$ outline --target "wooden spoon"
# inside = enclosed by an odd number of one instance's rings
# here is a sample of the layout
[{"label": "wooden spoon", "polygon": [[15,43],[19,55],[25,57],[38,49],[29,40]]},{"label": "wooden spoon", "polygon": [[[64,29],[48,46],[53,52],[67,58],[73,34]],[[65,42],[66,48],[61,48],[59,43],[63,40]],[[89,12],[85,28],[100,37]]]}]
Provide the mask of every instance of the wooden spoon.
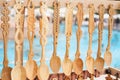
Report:
[{"label": "wooden spoon", "polygon": [[112,35],[113,21],[114,23],[113,16],[114,12],[113,5],[111,3],[109,6],[109,13],[108,26],[109,33],[108,34],[108,43],[105,54],[104,55],[104,59],[107,66],[111,66],[110,65],[112,61],[112,55],[110,51],[110,42]]},{"label": "wooden spoon", "polygon": [[28,60],[26,63],[25,67],[26,71],[26,75],[28,79],[33,80],[34,80],[34,79],[36,76],[37,70],[37,66],[36,62],[32,59],[33,57],[34,56],[32,47],[34,38],[34,25],[35,27],[34,22],[35,22],[34,13],[34,6],[32,1],[30,0],[28,4],[28,37],[29,41],[30,49]]},{"label": "wooden spoon", "polygon": [[82,31],[80,27],[81,27],[83,19],[83,6],[80,2],[77,7],[78,7],[77,18],[78,25],[78,29],[76,33],[77,41],[77,49],[74,62],[73,63],[73,68],[74,72],[78,75],[80,75],[83,69],[83,63],[82,59],[79,58],[80,54],[79,48],[80,48],[79,44],[80,46],[80,39],[82,35]]},{"label": "wooden spoon", "polygon": [[98,35],[99,33],[98,38],[98,48],[97,57],[95,63],[96,69],[101,73],[102,73],[104,66],[104,60],[101,56],[101,51],[102,37],[103,30],[104,24],[103,26],[104,18],[104,11],[105,9],[103,4],[102,3],[99,7],[99,17],[100,15],[99,19],[98,32],[99,30]]},{"label": "wooden spoon", "polygon": [[1,21],[3,21],[2,25],[1,23],[1,28],[3,29],[3,33],[4,47],[4,59],[3,63],[2,76],[1,75],[2,80],[11,80],[11,72],[12,68],[8,67],[8,63],[7,52],[7,45],[8,39],[9,29],[9,25],[8,20],[9,22],[9,17],[8,16],[10,12],[9,12],[8,8],[8,4],[5,0],[3,3],[3,8],[2,13],[3,15]]},{"label": "wooden spoon", "polygon": [[66,52],[65,57],[63,61],[62,66],[63,71],[65,74],[65,75],[69,76],[71,74],[72,68],[72,62],[69,58],[69,53],[70,41],[70,37],[72,33],[72,19],[73,13],[73,9],[69,3],[67,3],[67,7],[66,20],[65,19],[66,23],[66,32],[65,30],[66,37]]},{"label": "wooden spoon", "polygon": [[41,59],[41,63],[38,69],[37,74],[39,79],[42,80],[48,80],[49,74],[49,69],[47,65],[45,63],[45,52],[46,38],[47,30],[46,30],[48,26],[48,21],[47,17],[45,13],[46,13],[47,6],[42,2],[41,1],[41,6],[40,10],[42,15],[42,20],[40,17],[40,32],[41,38],[40,42],[42,47],[42,54]]},{"label": "wooden spoon", "polygon": [[22,58],[21,53],[22,55],[22,47],[24,46],[20,45],[23,43],[24,38],[21,24],[23,24],[20,22],[23,22],[19,19],[21,19],[21,16],[24,15],[20,13],[23,12],[24,8],[23,4],[20,4],[22,3],[18,0],[16,1],[16,5],[14,6],[16,11],[16,17],[15,15],[16,19],[16,28],[17,28],[15,36],[16,47],[16,51],[18,56],[18,61],[17,59],[16,65],[12,70],[11,74],[12,80],[26,80],[26,73],[25,69],[22,65],[21,58]]},{"label": "wooden spoon", "polygon": [[86,63],[87,70],[88,70],[90,74],[91,72],[91,80],[95,80],[93,79],[94,69],[94,57],[93,59],[91,55],[92,53],[92,36],[94,29],[94,6],[95,5],[91,4],[89,6],[89,25],[88,29],[89,35],[89,45],[87,54]]},{"label": "wooden spoon", "polygon": [[50,61],[50,66],[53,72],[55,73],[59,72],[59,70],[61,66],[61,61],[59,57],[57,55],[56,48],[57,50],[57,45],[58,35],[59,21],[59,7],[60,3],[55,1],[54,4],[54,27],[53,25],[54,29],[53,27],[54,41],[54,49],[53,54]]}]

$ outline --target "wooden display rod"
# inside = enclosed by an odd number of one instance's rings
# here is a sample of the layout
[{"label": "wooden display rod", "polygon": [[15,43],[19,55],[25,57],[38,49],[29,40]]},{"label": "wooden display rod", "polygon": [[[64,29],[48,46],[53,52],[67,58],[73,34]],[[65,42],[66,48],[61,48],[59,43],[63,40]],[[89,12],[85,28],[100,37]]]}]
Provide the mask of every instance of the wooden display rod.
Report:
[{"label": "wooden display rod", "polygon": [[[96,11],[97,9],[100,4],[104,4],[105,8],[109,8],[108,7],[109,4],[113,4],[114,9],[119,9],[120,11],[120,1],[116,1],[106,0],[57,0],[60,2],[61,6],[61,7],[65,7],[67,1],[68,2],[72,2],[70,3],[74,5],[72,6],[76,6],[79,2],[82,3],[83,3],[84,8],[88,8],[88,5],[92,3],[94,4]],[[40,1],[42,1],[46,2],[49,7],[52,7],[53,3],[55,0],[34,0],[33,2],[35,5],[35,7],[39,7],[40,5]],[[8,0],[9,4],[9,6],[14,6],[15,2],[15,0]],[[24,2],[25,6],[27,5],[28,0],[20,0]],[[2,2],[5,0],[0,0],[0,5],[2,5]]]}]

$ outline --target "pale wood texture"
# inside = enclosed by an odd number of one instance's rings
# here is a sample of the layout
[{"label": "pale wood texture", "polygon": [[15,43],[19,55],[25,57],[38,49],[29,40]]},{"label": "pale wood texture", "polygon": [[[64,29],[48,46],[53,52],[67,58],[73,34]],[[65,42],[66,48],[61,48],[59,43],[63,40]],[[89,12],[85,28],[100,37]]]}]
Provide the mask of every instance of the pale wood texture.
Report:
[{"label": "pale wood texture", "polygon": [[55,73],[59,72],[59,70],[61,66],[61,61],[59,57],[57,55],[57,49],[56,51],[57,47],[58,40],[59,26],[59,11],[60,3],[56,1],[52,4],[54,5],[54,18],[53,29],[54,41],[53,45],[54,43],[54,49],[53,54],[50,61],[50,66],[53,72]]},{"label": "pale wood texture", "polygon": [[[83,4],[80,3],[76,6],[78,7],[78,11],[76,16],[77,16],[78,29],[76,33],[77,41],[77,48],[75,56],[75,59],[73,63],[73,68],[74,72],[78,75],[80,75],[83,69],[83,62],[81,58],[79,58],[80,56],[80,50],[79,52],[80,44],[80,39],[82,36],[82,32],[81,27],[83,19],[83,15],[84,17],[83,12]],[[80,80],[80,79],[79,78],[79,80]]]},{"label": "pale wood texture", "polygon": [[40,11],[42,15],[42,18],[40,18],[40,32],[41,38],[40,39],[40,43],[42,47],[42,51],[41,62],[40,60],[41,63],[38,69],[37,73],[39,80],[48,80],[49,74],[49,68],[48,67],[45,63],[45,47],[47,40],[46,38],[48,25],[49,21],[48,23],[48,19],[45,13],[46,13],[47,8],[46,3],[45,5],[42,1],[41,4]]},{"label": "pale wood texture", "polygon": [[33,47],[34,34],[35,24],[34,26],[35,21],[34,12],[34,5],[32,1],[30,0],[29,0],[28,5],[28,17],[27,21],[28,25],[27,28],[28,26],[28,33],[27,31],[28,36],[29,44],[30,49],[28,57],[28,61],[26,63],[25,67],[26,71],[26,75],[28,79],[33,80],[34,80],[35,76],[36,78],[37,70],[37,66],[36,62],[32,59],[34,55],[32,47]]},{"label": "pale wood texture", "polygon": [[8,8],[8,4],[5,0],[2,5],[3,8],[1,12],[3,16],[1,17],[1,21],[3,21],[3,23],[1,25],[3,37],[4,43],[4,59],[3,63],[2,76],[1,75],[2,80],[11,80],[11,73],[12,67],[11,69],[8,65],[7,51],[7,49],[8,37],[10,24],[8,22],[9,20],[9,16],[8,16],[10,12]]},{"label": "pale wood texture", "polygon": [[[88,73],[94,74],[94,57],[93,59],[91,55],[92,53],[92,35],[94,31],[95,26],[94,25],[94,6],[95,5],[91,4],[89,6],[89,25],[88,29],[89,35],[89,43],[87,55],[86,60],[86,64],[87,70],[90,72]],[[93,80],[93,79],[91,76],[91,80]],[[92,76],[94,75],[90,75]]]},{"label": "pale wood texture", "polygon": [[18,0],[16,0],[16,5],[14,7],[16,11],[16,17],[15,15],[16,20],[15,24],[16,22],[16,31],[15,35],[16,49],[16,54],[18,55],[18,59],[17,60],[16,65],[13,69],[11,73],[12,80],[26,80],[26,73],[25,69],[22,65],[21,58],[22,58],[21,53],[22,55],[21,51],[22,53],[22,47],[24,47],[20,44],[22,44],[24,39],[22,29],[23,22],[22,22],[24,19],[22,21],[21,17],[24,15],[22,13],[24,9],[24,7],[20,1]]},{"label": "pale wood texture", "polygon": [[63,71],[65,74],[65,75],[69,76],[71,74],[72,70],[72,62],[69,58],[69,52],[70,42],[70,38],[72,34],[72,27],[73,13],[73,8],[71,4],[69,3],[67,3],[67,7],[65,19],[65,27],[66,25],[65,29],[66,41],[66,50],[65,57],[63,61],[62,66]]},{"label": "pale wood texture", "polygon": [[[64,3],[69,2],[71,2],[75,7],[78,3],[79,2],[83,3],[83,5],[85,9],[85,11],[88,7],[88,5],[92,3],[93,4],[94,4],[96,11],[97,9],[100,4],[104,4],[105,5],[105,9],[106,7],[107,9],[109,4],[113,4],[114,9],[120,9],[120,1],[116,1],[106,0],[59,0],[62,8],[63,7],[67,4]],[[53,3],[55,0],[41,0],[37,1],[39,0],[34,0],[34,3],[36,7],[40,6],[39,2],[40,4],[40,1],[43,1],[47,3],[47,5],[51,7]],[[15,0],[10,0],[9,5],[12,6],[15,4]],[[30,0],[23,0],[25,1],[24,4],[26,6],[27,6],[27,2]],[[0,6],[1,4],[3,0],[0,0]]]},{"label": "pale wood texture", "polygon": [[108,10],[109,14],[108,25],[108,43],[105,54],[104,55],[104,59],[107,66],[111,66],[110,65],[112,61],[112,53],[110,51],[110,42],[112,35],[113,21],[114,23],[113,16],[114,12],[113,5],[111,3],[109,6],[109,12]]},{"label": "pale wood texture", "polygon": [[98,48],[97,57],[95,63],[96,69],[101,73],[102,73],[104,66],[104,60],[101,56],[101,48],[102,44],[101,46],[102,42],[102,35],[104,26],[103,21],[104,23],[104,13],[105,9],[103,4],[102,4],[98,7],[99,9],[98,13],[99,11],[99,18],[98,31]]}]

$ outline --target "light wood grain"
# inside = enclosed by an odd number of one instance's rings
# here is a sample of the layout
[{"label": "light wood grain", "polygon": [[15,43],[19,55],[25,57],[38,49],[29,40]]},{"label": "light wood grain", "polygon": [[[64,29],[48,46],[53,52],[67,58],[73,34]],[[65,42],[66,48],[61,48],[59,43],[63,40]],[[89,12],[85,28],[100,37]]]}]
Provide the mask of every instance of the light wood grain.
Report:
[{"label": "light wood grain", "polygon": [[[71,2],[75,7],[80,1],[81,4],[82,2],[85,9],[84,10],[88,9],[88,5],[92,3],[92,4],[96,5],[95,6],[96,11],[97,9],[100,4],[104,4],[105,5],[105,9],[106,7],[107,9],[109,4],[113,4],[114,9],[120,9],[120,1],[116,1],[104,0],[71,0]],[[70,0],[59,0],[61,4],[61,7],[65,7],[66,6],[66,2],[69,2]],[[34,0],[34,3],[37,8],[38,6],[39,8],[40,4],[39,5],[40,1],[44,1],[45,3],[45,0],[41,0],[37,1],[39,0]],[[46,0],[47,5],[51,7],[54,1],[55,0]],[[9,4],[10,6],[14,6],[15,2],[15,0],[10,0]],[[24,5],[27,6],[27,4],[28,0],[25,0]],[[1,4],[3,0],[0,0],[0,6]]]},{"label": "light wood grain", "polygon": [[94,57],[93,59],[91,55],[92,53],[92,35],[94,31],[94,26],[95,28],[94,23],[94,6],[95,5],[91,4],[89,6],[89,25],[88,29],[89,35],[89,43],[87,55],[86,60],[86,65],[87,69],[89,72],[90,74],[91,72],[91,77],[92,75],[91,80],[93,80],[94,68]]},{"label": "light wood grain", "polygon": [[101,73],[102,73],[104,66],[104,60],[101,56],[101,48],[102,44],[101,46],[102,42],[102,36],[104,24],[103,25],[104,19],[104,13],[105,9],[103,4],[102,4],[98,7],[99,9],[98,13],[99,11],[99,18],[98,31],[98,46],[97,57],[95,63],[96,69]]},{"label": "light wood grain", "polygon": [[69,52],[70,42],[70,38],[72,34],[72,27],[73,13],[73,8],[71,4],[69,3],[67,3],[67,7],[65,19],[65,28],[66,42],[66,50],[65,57],[63,61],[62,66],[63,71],[65,74],[65,75],[69,76],[71,74],[73,65],[72,66],[72,62],[69,58]]},{"label": "light wood grain", "polygon": [[8,40],[9,28],[10,26],[8,22],[9,20],[9,16],[8,16],[10,12],[8,8],[8,3],[5,1],[4,1],[2,6],[3,8],[1,12],[3,16],[1,17],[1,21],[3,21],[1,25],[3,37],[4,43],[4,59],[3,63],[2,76],[1,75],[2,80],[11,80],[11,73],[12,67],[11,69],[8,65],[9,60],[8,62],[7,51],[7,46]]},{"label": "light wood grain", "polygon": [[76,6],[78,7],[78,11],[76,16],[77,16],[78,29],[76,33],[77,41],[77,48],[75,56],[75,59],[73,63],[73,68],[74,72],[78,75],[80,75],[83,69],[83,62],[81,58],[79,58],[80,56],[80,50],[79,52],[80,46],[80,39],[82,36],[82,32],[81,27],[83,19],[84,14],[83,13],[83,4],[80,3]]},{"label": "light wood grain", "polygon": [[23,25],[23,22],[21,22],[25,20],[20,18],[24,15],[22,13],[24,9],[24,7],[19,0],[16,0],[16,5],[14,7],[16,11],[16,17],[15,15],[16,21],[16,31],[15,35],[16,49],[16,53],[18,57],[16,64],[16,65],[13,69],[11,73],[12,80],[26,80],[26,73],[25,69],[22,65],[21,58],[22,58],[21,53],[22,55],[21,51],[22,53],[22,47],[24,47],[20,44],[22,44],[24,39],[22,29],[23,26],[20,25]]},{"label": "light wood grain", "polygon": [[110,4],[109,7],[109,12],[108,10],[109,14],[108,25],[108,43],[105,54],[104,53],[104,57],[105,63],[108,65],[106,66],[110,66],[110,65],[112,61],[112,53],[110,51],[110,42],[112,35],[113,21],[114,23],[113,16],[114,12],[113,5]]},{"label": "light wood grain", "polygon": [[33,43],[35,31],[34,33],[35,26],[34,23],[35,23],[34,12],[34,5],[32,1],[30,0],[29,0],[28,5],[28,17],[27,21],[28,25],[28,30],[27,34],[28,32],[28,37],[30,49],[28,57],[28,61],[27,61],[25,66],[27,78],[31,80],[34,80],[35,76],[36,78],[37,70],[37,66],[36,62],[32,59],[34,55],[32,47],[33,47]]},{"label": "light wood grain", "polygon": [[40,43],[42,47],[42,49],[41,62],[40,60],[41,63],[37,71],[37,75],[39,79],[40,80],[48,80],[49,74],[49,69],[47,65],[45,63],[45,46],[47,41],[46,37],[47,33],[48,22],[49,24],[48,19],[45,13],[46,13],[47,8],[46,3],[45,5],[42,1],[41,3],[40,11],[42,15],[42,18],[40,18],[40,32],[41,38],[40,39]]},{"label": "light wood grain", "polygon": [[53,29],[53,33],[54,37],[53,35],[54,39],[54,44],[53,42],[54,46],[54,49],[53,54],[50,61],[50,66],[53,72],[55,73],[59,72],[59,70],[61,66],[61,61],[59,56],[57,56],[57,49],[56,51],[57,47],[58,39],[59,25],[59,11],[60,3],[56,1],[53,3],[54,7],[54,18]]}]

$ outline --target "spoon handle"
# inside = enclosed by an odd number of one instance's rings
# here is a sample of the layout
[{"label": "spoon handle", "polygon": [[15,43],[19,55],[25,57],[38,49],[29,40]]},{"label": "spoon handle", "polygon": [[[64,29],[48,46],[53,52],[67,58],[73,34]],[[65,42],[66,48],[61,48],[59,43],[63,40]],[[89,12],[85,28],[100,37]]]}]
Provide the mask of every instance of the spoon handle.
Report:
[{"label": "spoon handle", "polygon": [[1,28],[3,29],[2,33],[3,33],[4,47],[4,57],[3,66],[6,67],[8,66],[8,62],[7,53],[7,46],[8,40],[9,28],[10,26],[8,22],[9,20],[9,16],[8,16],[10,12],[8,8],[8,3],[5,1],[4,0],[2,7],[3,5],[3,9],[1,13],[4,15],[2,16],[1,21],[3,21],[2,25],[1,23]]},{"label": "spoon handle", "polygon": [[53,28],[54,42],[54,49],[53,56],[56,56],[56,52],[57,46],[58,40],[57,42],[58,38],[59,26],[59,11],[60,3],[55,1],[53,4],[54,8],[54,19]]},{"label": "spoon handle", "polygon": [[41,62],[44,62],[45,60],[45,46],[47,42],[46,35],[47,37],[47,31],[48,23],[48,19],[46,15],[46,13],[47,7],[45,3],[41,2],[40,13],[41,11],[42,18],[40,18],[40,33],[41,37],[40,42],[42,46],[42,53]]},{"label": "spoon handle", "polygon": [[22,65],[22,60],[21,62],[22,56],[22,50],[23,46],[22,46],[24,38],[23,32],[22,28],[23,29],[22,25],[23,27],[24,17],[23,19],[24,14],[23,16],[24,8],[24,7],[22,3],[20,2],[18,1],[20,0],[17,0],[16,3],[16,5],[14,7],[16,11],[16,17],[15,15],[16,23],[16,28],[15,39],[16,47],[16,51],[18,59],[17,60],[16,65]]},{"label": "spoon handle", "polygon": [[28,7],[28,17],[27,21],[28,25],[28,32],[27,33],[30,47],[30,51],[28,59],[29,57],[30,61],[33,57],[34,56],[32,48],[33,49],[32,47],[33,45],[34,35],[35,34],[34,31],[35,24],[34,26],[35,21],[34,14],[34,5],[32,1],[30,0],[29,0]]},{"label": "spoon handle", "polygon": [[107,50],[110,50],[110,42],[112,35],[112,30],[114,21],[113,17],[114,13],[113,5],[111,3],[109,6],[109,12],[108,10],[109,14],[108,25],[108,43]]},{"label": "spoon handle", "polygon": [[77,16],[78,29],[76,33],[77,41],[77,48],[76,57],[79,57],[80,55],[79,49],[80,47],[80,39],[82,35],[81,24],[82,26],[83,16],[84,16],[83,9],[83,4],[82,3],[78,3],[77,8],[78,6],[78,11],[76,16]]},{"label": "spoon handle", "polygon": [[87,55],[89,55],[89,57],[92,53],[92,35],[94,31],[94,26],[95,28],[94,23],[94,6],[95,5],[91,4],[89,6],[89,25],[88,29],[89,35],[89,43]]},{"label": "spoon handle", "polygon": [[70,3],[66,3],[68,4],[66,5],[67,7],[67,11],[66,9],[67,13],[66,11],[65,22],[65,27],[66,25],[65,29],[66,41],[66,51],[65,58],[68,58],[69,56],[69,52],[70,42],[70,38],[72,34],[72,27],[73,13],[73,9]]},{"label": "spoon handle", "polygon": [[99,11],[99,17],[100,15],[99,19],[98,30],[98,48],[97,57],[100,57],[101,55],[101,50],[102,40],[102,36],[104,24],[103,25],[104,19],[104,14],[105,8],[103,4],[102,4],[98,7],[99,9],[98,13]]},{"label": "spoon handle", "polygon": [[66,25],[65,30],[65,35],[67,36],[71,36],[72,34],[72,27],[73,15],[73,8],[71,4],[70,3],[67,3],[66,7],[67,6],[65,20],[65,27]]}]

